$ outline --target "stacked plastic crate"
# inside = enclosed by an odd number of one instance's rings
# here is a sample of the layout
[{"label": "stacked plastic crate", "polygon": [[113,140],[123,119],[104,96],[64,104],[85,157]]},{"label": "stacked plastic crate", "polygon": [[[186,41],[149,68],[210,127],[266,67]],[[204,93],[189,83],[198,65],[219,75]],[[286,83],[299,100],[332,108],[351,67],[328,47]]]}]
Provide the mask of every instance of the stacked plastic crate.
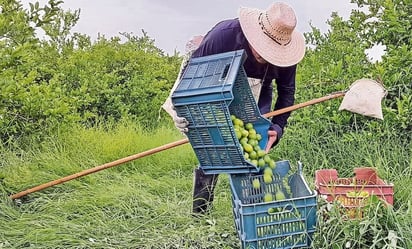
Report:
[{"label": "stacked plastic crate", "polygon": [[[187,136],[203,170],[207,174],[228,173],[232,195],[234,222],[243,248],[265,248],[269,249],[284,248],[299,248],[309,246],[316,226],[316,191],[312,191],[308,186],[303,176],[301,166],[299,166],[297,172],[291,172],[291,167],[289,161],[276,162],[276,166],[273,170],[273,181],[267,184],[263,183],[258,187],[252,185],[253,180],[261,178],[262,174],[259,168],[244,158],[244,154],[231,120],[231,114],[248,123],[252,123],[257,132],[263,136],[258,145],[264,149],[267,141],[266,134],[271,122],[262,116],[253,97],[243,65],[246,55],[243,50],[191,59],[172,97],[172,101],[178,115],[187,119],[189,123],[189,129]],[[265,201],[263,197],[265,192],[280,188],[286,193],[284,200]],[[285,180],[288,184],[290,191],[284,189]]]}]

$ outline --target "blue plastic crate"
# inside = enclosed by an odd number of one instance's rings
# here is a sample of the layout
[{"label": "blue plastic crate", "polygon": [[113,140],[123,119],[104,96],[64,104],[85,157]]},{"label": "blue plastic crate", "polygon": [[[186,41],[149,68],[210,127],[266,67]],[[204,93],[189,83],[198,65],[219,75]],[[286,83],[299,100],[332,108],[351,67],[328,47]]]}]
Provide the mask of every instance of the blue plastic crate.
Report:
[{"label": "blue plastic crate", "polygon": [[[234,214],[235,226],[243,248],[258,249],[297,248],[302,248],[309,247],[311,243],[316,224],[316,191],[310,190],[302,174],[302,167],[300,163],[297,172],[292,174],[290,171],[290,165],[289,161],[278,161],[274,170],[274,179],[272,183],[268,184],[261,183],[260,188],[254,188],[252,184],[252,180],[263,177],[261,174],[244,174],[230,175],[230,185],[232,194],[233,214]],[[286,195],[286,199],[279,201],[263,202],[263,197],[267,191],[271,191],[280,187]],[[288,180],[292,196],[289,196],[284,188],[282,183],[285,177]]]},{"label": "blue plastic crate", "polygon": [[267,131],[270,125],[270,121],[261,115],[253,96],[243,67],[243,63],[246,57],[244,50],[238,50],[204,57],[194,58],[188,63],[187,68],[171,98],[178,115],[187,119],[189,123],[187,137],[199,161],[200,166],[206,174],[227,173],[245,173],[258,172],[259,168],[244,159],[242,148],[236,136],[230,116],[234,115],[247,123],[252,123],[257,132],[263,136],[259,143],[260,147],[265,148],[267,141]]}]

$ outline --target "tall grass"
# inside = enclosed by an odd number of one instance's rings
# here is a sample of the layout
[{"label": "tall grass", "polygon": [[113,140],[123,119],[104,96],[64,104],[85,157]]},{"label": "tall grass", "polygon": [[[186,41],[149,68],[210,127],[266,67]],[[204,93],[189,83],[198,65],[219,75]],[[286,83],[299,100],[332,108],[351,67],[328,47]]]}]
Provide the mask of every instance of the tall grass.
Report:
[{"label": "tall grass", "polygon": [[[195,218],[191,216],[192,176],[197,160],[189,143],[86,176],[26,196],[17,201],[10,201],[9,195],[71,174],[150,149],[184,138],[175,128],[165,126],[149,133],[133,123],[109,127],[105,126],[92,129],[74,127],[70,133],[63,133],[50,138],[42,144],[32,146],[33,150],[16,153],[2,148],[0,174],[0,248],[239,248],[240,244],[234,226],[228,177],[221,174],[218,183],[213,211],[205,217]],[[377,136],[361,134],[340,134],[326,128],[321,132],[312,127],[300,127],[293,119],[281,142],[271,153],[277,160],[288,159],[295,165],[297,161],[303,161],[306,179],[313,185],[313,174],[316,169],[335,168],[344,174],[350,174],[355,166],[372,166],[377,168],[380,176],[395,183],[395,204],[393,209],[379,208],[387,215],[368,215],[368,228],[386,230],[386,237],[391,232],[399,237],[396,248],[412,248],[410,233],[412,217],[410,207],[412,166],[410,141],[383,141]],[[356,221],[344,221],[337,215],[331,217],[337,221],[330,224],[320,220],[314,243],[319,248],[329,248],[332,243],[341,249],[353,235],[333,231],[365,228]],[[371,248],[369,243],[358,243],[358,248]],[[358,239],[374,238],[372,234]]]}]

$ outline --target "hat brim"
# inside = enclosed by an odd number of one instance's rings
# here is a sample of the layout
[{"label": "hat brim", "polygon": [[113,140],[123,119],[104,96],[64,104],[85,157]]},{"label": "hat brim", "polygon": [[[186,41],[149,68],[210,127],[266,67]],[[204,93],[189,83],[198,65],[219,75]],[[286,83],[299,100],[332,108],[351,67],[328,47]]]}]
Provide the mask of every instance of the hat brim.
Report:
[{"label": "hat brim", "polygon": [[305,52],[305,40],[303,34],[296,30],[293,31],[291,41],[286,45],[281,45],[277,43],[265,34],[263,32],[259,24],[258,18],[262,10],[250,8],[242,7],[239,10],[239,19],[242,30],[246,38],[250,44],[256,51],[261,56],[268,62],[276,66],[285,67],[294,65],[298,63],[303,59]]}]

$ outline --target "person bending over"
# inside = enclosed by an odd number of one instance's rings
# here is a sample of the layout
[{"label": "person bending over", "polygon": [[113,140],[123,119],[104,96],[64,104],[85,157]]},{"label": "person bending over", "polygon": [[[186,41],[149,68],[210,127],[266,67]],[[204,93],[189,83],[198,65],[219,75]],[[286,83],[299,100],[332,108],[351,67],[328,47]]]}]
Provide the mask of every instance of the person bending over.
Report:
[{"label": "person bending over", "polygon": [[[171,104],[171,96],[185,68],[187,61],[191,58],[200,57],[243,49],[248,54],[243,66],[259,109],[262,114],[290,106],[294,104],[295,85],[295,79],[297,64],[303,59],[305,52],[305,41],[302,33],[296,30],[297,20],[293,8],[285,3],[275,2],[265,10],[253,8],[241,7],[238,12],[238,18],[221,21],[214,26],[204,37],[197,36],[189,42],[189,56],[183,63],[177,81],[163,107],[173,118],[177,128],[184,133],[188,131],[188,123],[185,118],[177,116]],[[199,167],[194,170],[193,205],[193,214],[203,214],[208,211],[214,198],[214,189],[218,174],[204,174],[203,170]],[[268,133],[268,141],[265,149],[266,153],[281,140],[290,112],[272,118]],[[273,89],[273,83],[276,83],[277,97],[272,109]]]}]

